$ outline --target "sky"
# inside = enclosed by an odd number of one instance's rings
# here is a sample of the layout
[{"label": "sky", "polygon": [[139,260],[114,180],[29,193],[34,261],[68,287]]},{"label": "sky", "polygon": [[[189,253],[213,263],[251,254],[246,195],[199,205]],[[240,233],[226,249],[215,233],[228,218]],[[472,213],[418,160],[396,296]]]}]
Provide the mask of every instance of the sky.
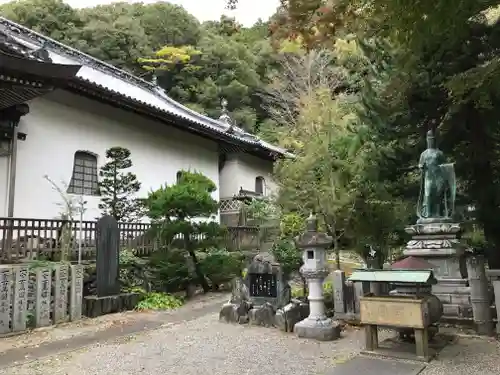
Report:
[{"label": "sky", "polygon": [[[267,20],[275,11],[279,4],[279,0],[240,0],[237,9],[233,11],[226,9],[226,0],[171,0],[167,2],[183,6],[188,12],[192,14],[202,22],[209,20],[218,20],[222,14],[226,14],[236,18],[236,20],[245,26],[251,26],[260,18]],[[94,6],[100,4],[108,4],[114,2],[113,0],[65,0],[65,2],[77,8]],[[158,0],[143,0],[144,3],[150,3],[155,2]],[[139,0],[121,0],[128,2],[139,2]],[[10,0],[0,0],[0,3],[8,2]]]}]

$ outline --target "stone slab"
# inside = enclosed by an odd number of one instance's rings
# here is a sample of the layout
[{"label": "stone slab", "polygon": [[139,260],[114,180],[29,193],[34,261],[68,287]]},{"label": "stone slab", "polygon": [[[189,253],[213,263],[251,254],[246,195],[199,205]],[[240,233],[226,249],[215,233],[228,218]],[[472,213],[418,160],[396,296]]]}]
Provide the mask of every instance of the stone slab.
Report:
[{"label": "stone slab", "polygon": [[341,330],[340,326],[338,322],[330,319],[326,319],[321,321],[314,320],[307,318],[297,323],[296,323],[293,330],[299,338],[313,339],[320,341],[331,341],[339,339],[341,335]]},{"label": "stone slab", "polygon": [[379,375],[417,375],[427,366],[421,363],[405,362],[394,360],[376,358],[359,355],[344,363],[335,366],[335,367],[332,371],[325,373],[328,375],[358,375],[362,374]]},{"label": "stone slab", "polygon": [[361,353],[365,355],[377,357],[388,358],[400,360],[409,360],[427,363],[433,358],[446,346],[455,340],[455,336],[438,333],[433,339],[429,341],[429,357],[418,357],[416,354],[416,348],[415,343],[402,341],[395,337],[389,338],[379,343],[379,347],[373,351],[362,351]]},{"label": "stone slab", "polygon": [[103,315],[124,311],[133,310],[140,301],[140,295],[136,293],[123,293],[118,295],[102,297],[94,296],[88,296],[83,298],[84,306],[84,315],[90,318],[94,318]]}]

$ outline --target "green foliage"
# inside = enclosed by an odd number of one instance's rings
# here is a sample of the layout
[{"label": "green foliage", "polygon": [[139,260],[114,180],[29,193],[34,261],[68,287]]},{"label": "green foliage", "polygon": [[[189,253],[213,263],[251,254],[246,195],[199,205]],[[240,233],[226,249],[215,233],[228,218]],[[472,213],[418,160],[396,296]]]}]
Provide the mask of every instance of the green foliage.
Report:
[{"label": "green foliage", "polygon": [[280,226],[281,236],[287,238],[294,238],[304,232],[306,228],[306,223],[304,217],[296,213],[286,213],[281,216],[280,221]]},{"label": "green foliage", "polygon": [[136,307],[137,310],[170,310],[175,309],[180,307],[184,304],[183,300],[169,294],[165,293],[152,292],[150,293],[146,293],[143,295],[141,300]]},{"label": "green foliage", "polygon": [[99,188],[101,195],[101,202],[99,206],[104,215],[111,215],[118,221],[132,221],[141,217],[141,205],[135,194],[140,190],[141,184],[137,179],[136,175],[130,172],[123,172],[132,166],[132,162],[130,158],[131,153],[128,149],[120,147],[112,147],[106,151],[107,163],[101,167],[99,174]]},{"label": "green foliage", "polygon": [[220,284],[229,282],[234,278],[240,276],[243,268],[243,256],[239,253],[233,253],[220,249],[209,249],[200,261],[200,266],[203,273],[210,281],[213,290],[217,290]]},{"label": "green foliage", "polygon": [[[323,285],[323,294],[325,298],[325,300],[329,300],[333,299],[333,284],[329,282],[324,282]],[[303,288],[295,287],[296,288],[292,288],[291,295],[292,293],[292,298],[307,297],[307,295],[304,295],[304,290]]]},{"label": "green foliage", "polygon": [[144,69],[153,71],[170,70],[181,67],[181,69],[185,68],[192,72],[201,68],[192,64],[195,58],[199,56],[202,53],[191,46],[182,46],[178,47],[170,46],[165,46],[153,54],[155,58],[139,58],[138,62],[142,64]]},{"label": "green foliage", "polygon": [[72,38],[74,30],[82,27],[84,23],[81,18],[79,12],[61,0],[26,0],[22,1],[14,1],[0,5],[0,14],[5,17],[62,42],[69,42]]},{"label": "green foliage", "polygon": [[119,270],[120,273],[119,278],[122,289],[126,290],[130,290],[132,288],[140,287],[144,286],[146,280],[145,270],[146,262],[140,258],[134,255],[132,249],[125,248],[120,251],[119,263],[120,261]]},{"label": "green foliage", "polygon": [[292,240],[287,238],[281,238],[274,243],[271,249],[271,252],[275,258],[280,264],[282,268],[283,273],[288,277],[293,273],[298,271],[300,267],[303,263],[302,258],[302,252],[297,248]]},{"label": "green foliage", "polygon": [[154,220],[164,220],[171,221],[170,218],[178,218],[178,220],[183,221],[193,218],[209,218],[217,213],[218,205],[217,201],[212,197],[212,193],[216,191],[216,186],[211,180],[200,173],[187,171],[181,171],[181,176],[179,180],[176,184],[161,187],[155,191],[152,191],[148,196],[145,203],[148,209],[148,216]]},{"label": "green foliage", "polygon": [[199,172],[180,171],[180,176],[176,184],[163,186],[149,194],[145,202],[149,217],[156,223],[159,230],[158,235],[165,241],[171,242],[179,234],[182,239],[182,247],[188,252],[191,257],[198,280],[206,293],[210,289],[206,280],[197,258],[196,251],[206,249],[211,246],[217,246],[224,231],[215,221],[207,221],[218,213],[218,202],[211,196],[216,190],[216,185],[208,178]]},{"label": "green foliage", "polygon": [[153,253],[149,260],[148,267],[148,273],[154,290],[168,292],[176,292],[186,290],[188,286],[193,280],[187,264],[186,253],[185,251],[176,249],[172,249],[168,250],[161,250]]},{"label": "green foliage", "polygon": [[215,118],[220,116],[220,97],[227,98],[232,116],[237,123],[248,131],[257,132],[261,123],[267,119],[267,114],[261,107],[262,101],[260,97],[261,90],[274,61],[274,55],[268,36],[268,24],[260,21],[250,28],[243,27],[230,18],[222,16],[220,20],[207,22],[202,25],[181,6],[163,2],[149,4],[120,2],[75,10],[61,0],[20,0],[0,5],[0,11],[2,15],[102,60],[142,76],[150,77],[153,72],[158,76],[157,82],[174,99],[189,107]]}]

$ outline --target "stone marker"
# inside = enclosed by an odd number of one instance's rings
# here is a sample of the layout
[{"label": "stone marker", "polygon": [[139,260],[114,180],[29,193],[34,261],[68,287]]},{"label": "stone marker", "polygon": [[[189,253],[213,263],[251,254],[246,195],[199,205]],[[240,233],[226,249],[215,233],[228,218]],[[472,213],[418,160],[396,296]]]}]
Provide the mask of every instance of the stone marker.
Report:
[{"label": "stone marker", "polygon": [[[500,270],[498,269],[491,269],[486,271],[487,275],[491,280],[492,285],[495,298],[495,305],[497,316],[500,317]],[[500,338],[500,323],[498,322],[498,318],[497,319],[496,329],[496,333]]]},{"label": "stone marker", "polygon": [[333,273],[333,283],[334,311],[336,317],[343,318],[346,313],[345,295],[346,283],[345,276],[345,272],[341,270],[335,270]]},{"label": "stone marker", "polygon": [[475,323],[477,332],[480,335],[485,335],[489,336],[493,335],[494,329],[491,311],[491,298],[489,290],[488,280],[486,274],[484,257],[481,255],[472,255],[467,258],[467,266],[470,291],[471,295],[470,296],[472,306],[474,323]]},{"label": "stone marker", "polygon": [[53,309],[54,319],[55,324],[66,321],[67,319],[68,295],[68,267],[65,263],[60,265],[56,266],[55,273],[55,288]]},{"label": "stone marker", "polygon": [[325,341],[337,340],[340,336],[340,325],[338,322],[326,317],[323,292],[323,281],[328,276],[329,272],[326,259],[326,248],[330,247],[333,241],[331,237],[323,233],[318,232],[318,223],[316,218],[312,214],[307,223],[307,231],[302,235],[297,237],[295,240],[298,247],[303,250],[303,265],[300,270],[301,273],[308,282],[309,296],[308,295],[310,315],[307,318],[295,324],[294,331],[298,337],[310,338]]},{"label": "stone marker", "polygon": [[26,328],[28,293],[29,271],[27,266],[16,266],[14,274],[14,302],[13,306],[12,327],[13,332],[24,331]]},{"label": "stone marker", "polygon": [[70,298],[70,320],[73,321],[81,319],[82,315],[83,291],[83,265],[71,265],[71,275]]},{"label": "stone marker", "polygon": [[36,270],[36,287],[35,314],[35,321],[36,327],[40,327],[49,326],[51,322],[50,319],[51,293],[52,274],[52,270],[47,268],[40,268]]},{"label": "stone marker", "polygon": [[99,219],[96,225],[96,243],[97,261],[96,265],[97,279],[97,293],[98,297],[102,297],[120,294],[119,271],[119,242],[120,238],[118,224],[115,218],[109,215],[106,215]]},{"label": "stone marker", "polygon": [[12,300],[12,281],[13,275],[11,266],[0,266],[0,334],[6,333],[10,332],[10,315]]}]

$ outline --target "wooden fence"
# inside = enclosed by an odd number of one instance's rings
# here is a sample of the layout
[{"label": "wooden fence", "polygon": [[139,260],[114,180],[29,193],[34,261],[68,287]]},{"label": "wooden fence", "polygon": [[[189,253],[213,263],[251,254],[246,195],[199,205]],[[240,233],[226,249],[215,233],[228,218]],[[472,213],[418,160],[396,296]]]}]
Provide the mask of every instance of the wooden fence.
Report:
[{"label": "wooden fence", "polygon": [[79,265],[56,264],[49,266],[40,266],[31,268],[26,265],[0,265],[0,334],[7,334],[11,332],[22,332],[28,328],[41,327],[68,321],[80,320],[82,313],[83,285],[83,266]]},{"label": "wooden fence", "polygon": [[[77,259],[80,249],[82,259],[90,260],[95,258],[96,221],[72,221],[52,219],[14,218],[0,218],[0,258],[3,263],[10,263],[25,260],[47,259],[58,260],[57,256],[63,251],[67,252],[70,259]],[[146,223],[119,223],[121,246],[131,249],[137,256],[146,256],[163,244],[159,242],[152,224]],[[267,236],[262,229],[255,227],[228,227],[223,241],[227,248],[242,250],[254,249],[258,247],[260,239]]]}]

